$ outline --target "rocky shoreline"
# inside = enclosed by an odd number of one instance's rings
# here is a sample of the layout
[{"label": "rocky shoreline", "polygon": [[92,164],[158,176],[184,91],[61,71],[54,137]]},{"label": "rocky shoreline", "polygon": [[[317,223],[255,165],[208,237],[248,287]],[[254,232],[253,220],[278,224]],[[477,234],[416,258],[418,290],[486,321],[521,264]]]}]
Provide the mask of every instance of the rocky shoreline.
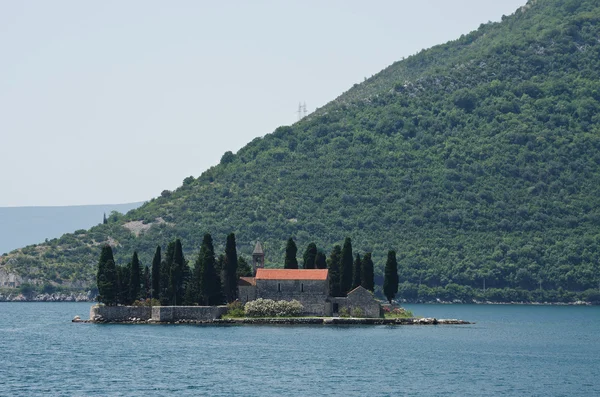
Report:
[{"label": "rocky shoreline", "polygon": [[145,320],[138,318],[130,318],[124,321],[108,321],[101,316],[97,316],[89,320],[82,320],[78,315],[71,321],[76,323],[115,324],[186,324],[209,325],[467,325],[475,323],[462,320],[454,319],[418,318],[353,318],[331,317],[281,318],[234,318],[203,320],[181,320],[173,322],[158,322],[151,319]]},{"label": "rocky shoreline", "polygon": [[90,290],[86,293],[82,292],[78,293],[63,293],[43,294],[39,294],[28,297],[21,294],[8,294],[6,295],[0,294],[0,302],[91,302],[95,301],[96,297]]}]

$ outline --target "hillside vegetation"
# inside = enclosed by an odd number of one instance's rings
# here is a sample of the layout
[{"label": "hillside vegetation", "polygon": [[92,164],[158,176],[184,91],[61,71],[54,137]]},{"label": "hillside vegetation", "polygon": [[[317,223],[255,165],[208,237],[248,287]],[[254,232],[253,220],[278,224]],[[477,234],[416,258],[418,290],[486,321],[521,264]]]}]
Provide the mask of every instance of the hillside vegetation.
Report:
[{"label": "hillside vegetation", "polygon": [[125,215],[111,217],[107,223],[2,256],[3,265],[25,277],[56,282],[91,284],[101,244],[108,242],[116,248],[116,259],[125,261],[136,248],[143,263],[149,265],[155,246],[181,237],[186,254],[197,251],[205,231],[214,235],[217,251],[222,251],[227,233],[235,232],[241,253],[249,254],[256,239],[265,242],[267,264],[281,266],[286,239],[293,235],[301,253],[311,240],[326,252],[350,235],[355,251],[371,251],[380,277],[387,249],[397,250],[402,297],[413,299],[441,299],[542,300],[568,300],[597,297],[600,280],[600,4],[594,0],[536,0],[497,23],[489,23],[458,39],[422,52],[389,67],[291,127],[281,127],[262,138],[257,138],[236,153],[224,153],[220,163],[197,178],[187,177],[177,191],[167,192]]}]

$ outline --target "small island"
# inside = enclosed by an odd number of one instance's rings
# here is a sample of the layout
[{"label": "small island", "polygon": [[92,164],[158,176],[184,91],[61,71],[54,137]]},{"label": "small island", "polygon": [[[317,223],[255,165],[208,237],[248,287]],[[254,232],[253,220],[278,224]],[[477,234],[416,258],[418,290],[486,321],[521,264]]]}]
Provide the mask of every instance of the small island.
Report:
[{"label": "small island", "polygon": [[[142,287],[139,263],[136,252],[128,266],[116,268],[110,245],[104,245],[100,256],[97,278],[100,304],[92,306],[89,320],[85,321],[76,316],[73,322],[114,323],[189,324],[375,324],[408,325],[469,324],[461,320],[440,320],[433,318],[415,318],[410,312],[391,304],[398,285],[395,251],[389,252],[384,289],[389,302],[383,305],[373,294],[373,266],[369,256],[353,261],[350,238],[345,239],[344,249],[336,245],[327,267],[317,268],[316,249],[307,251],[304,270],[297,267],[295,243],[289,238],[284,269],[265,269],[264,264],[265,255],[261,243],[257,241],[252,256],[252,269],[245,269],[240,276],[234,234],[228,235],[226,253],[217,263],[210,234],[206,234],[194,269],[190,269],[185,261],[179,239],[169,245],[166,262],[161,260],[160,247],[156,251],[150,283],[161,299],[139,299]],[[349,256],[350,266],[344,266],[344,256]]]}]

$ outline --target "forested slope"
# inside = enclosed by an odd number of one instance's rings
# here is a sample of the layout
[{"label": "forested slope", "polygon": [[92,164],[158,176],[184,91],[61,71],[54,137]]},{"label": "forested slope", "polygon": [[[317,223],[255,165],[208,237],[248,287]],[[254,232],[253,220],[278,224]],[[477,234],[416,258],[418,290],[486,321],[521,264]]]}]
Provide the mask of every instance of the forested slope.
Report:
[{"label": "forested slope", "polygon": [[[285,240],[293,235],[301,252],[311,240],[327,253],[347,236],[352,237],[355,251],[372,252],[380,275],[387,249],[397,250],[402,296],[413,299],[456,298],[566,300],[592,296],[599,285],[600,233],[600,5],[594,0],[572,1],[536,0],[499,23],[487,24],[455,41],[429,49],[391,66],[291,127],[280,127],[273,133],[254,140],[235,154],[225,153],[220,163],[196,178],[187,177],[179,189],[164,194],[124,216],[113,216],[107,224],[17,251],[1,258],[6,267],[24,276],[40,280],[92,282],[100,244],[109,241],[116,249],[116,258],[125,262],[136,248],[143,263],[149,264],[155,246],[180,237],[189,256],[197,251],[205,231],[224,244],[226,234],[235,231],[240,250],[248,255],[256,238],[265,242],[268,264],[282,264]],[[568,293],[587,291],[586,295]]]}]

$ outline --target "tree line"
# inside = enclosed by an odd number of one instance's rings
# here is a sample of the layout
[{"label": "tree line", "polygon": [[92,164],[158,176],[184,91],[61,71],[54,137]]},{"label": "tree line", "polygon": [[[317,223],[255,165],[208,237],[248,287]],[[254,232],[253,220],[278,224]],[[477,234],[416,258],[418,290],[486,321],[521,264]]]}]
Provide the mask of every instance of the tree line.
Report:
[{"label": "tree line", "polygon": [[[335,296],[346,296],[348,292],[359,286],[363,286],[367,290],[374,292],[374,266],[371,252],[366,252],[362,258],[359,253],[353,254],[351,238],[346,237],[343,246],[335,245],[328,258],[319,250],[314,242],[309,243],[303,255],[304,269],[329,269],[330,295]],[[395,251],[389,250],[384,272],[383,292],[390,303],[398,291],[398,267]],[[284,269],[298,269],[297,248],[294,240],[290,237],[286,243]]]},{"label": "tree line", "polygon": [[[237,254],[235,236],[232,232],[227,237],[225,252],[217,257],[214,250],[212,235],[205,233],[195,264],[191,267],[184,256],[181,241],[177,239],[167,245],[167,249],[163,259],[161,247],[157,246],[151,266],[142,266],[135,250],[131,260],[124,266],[116,265],[111,246],[107,244],[103,246],[100,256],[97,273],[98,301],[108,305],[130,305],[141,299],[158,299],[161,305],[216,305],[235,301],[237,297],[237,281],[240,276],[252,276],[252,270],[245,259]],[[359,285],[372,292],[375,288],[374,275],[374,266],[370,252],[353,255],[351,238],[347,237],[343,246],[335,245],[328,258],[317,247],[315,243],[308,244],[303,256],[303,269],[329,269],[329,287],[332,296],[344,296]],[[395,251],[389,251],[385,269],[383,291],[390,303],[398,291],[398,271]],[[298,269],[297,248],[293,238],[288,239],[284,263],[284,269]]]},{"label": "tree line", "polygon": [[237,300],[237,277],[251,275],[252,271],[246,260],[237,254],[235,236],[232,232],[227,237],[225,252],[217,257],[214,249],[212,235],[205,233],[199,253],[192,268],[184,255],[180,239],[170,242],[163,257],[160,245],[156,248],[151,266],[141,266],[137,252],[133,254],[132,260],[126,266],[119,266],[115,264],[112,248],[107,244],[102,248],[97,271],[98,301],[108,305],[129,305],[140,299],[157,299],[161,305],[216,305]]}]

